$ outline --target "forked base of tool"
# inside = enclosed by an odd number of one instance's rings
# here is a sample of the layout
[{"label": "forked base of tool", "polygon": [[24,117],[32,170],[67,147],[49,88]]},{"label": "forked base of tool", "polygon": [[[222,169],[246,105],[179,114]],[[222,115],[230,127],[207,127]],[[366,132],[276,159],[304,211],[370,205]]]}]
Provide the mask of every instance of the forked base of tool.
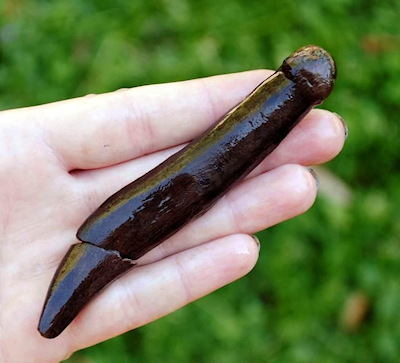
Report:
[{"label": "forked base of tool", "polygon": [[43,337],[50,338],[55,338],[65,329],[82,309],[101,289],[134,266],[135,261],[123,258],[116,251],[109,251],[93,245],[85,243],[73,244],[63,259],[63,260],[54,276],[47,295],[43,311],[39,323],[38,330]]}]

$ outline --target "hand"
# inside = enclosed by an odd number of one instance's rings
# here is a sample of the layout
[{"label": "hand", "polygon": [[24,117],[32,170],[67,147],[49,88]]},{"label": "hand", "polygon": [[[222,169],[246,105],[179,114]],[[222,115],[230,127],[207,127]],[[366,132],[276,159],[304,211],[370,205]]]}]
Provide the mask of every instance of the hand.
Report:
[{"label": "hand", "polygon": [[58,362],[74,352],[155,320],[243,276],[252,269],[258,258],[258,245],[250,235],[302,213],[312,205],[316,196],[316,184],[310,172],[303,165],[323,163],[337,155],[343,146],[345,134],[341,121],[332,113],[314,109],[252,174],[207,213],[139,260],[139,266],[109,286],[81,312],[75,320],[58,338],[51,340],[41,337],[37,330],[38,321],[48,287],[56,268],[70,245],[78,242],[75,236],[78,227],[108,196],[154,167],[195,137],[241,100],[257,85],[272,72],[254,71],[170,84],[148,86],[28,108],[0,112],[0,315],[0,362]]}]

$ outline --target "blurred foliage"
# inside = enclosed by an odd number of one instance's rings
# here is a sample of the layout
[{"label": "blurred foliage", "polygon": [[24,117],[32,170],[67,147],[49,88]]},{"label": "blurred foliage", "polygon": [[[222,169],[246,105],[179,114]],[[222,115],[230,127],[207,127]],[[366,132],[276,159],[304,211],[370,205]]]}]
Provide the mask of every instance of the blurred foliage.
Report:
[{"label": "blurred foliage", "polygon": [[[305,215],[260,233],[262,244],[260,262],[249,276],[161,320],[74,355],[69,362],[215,362],[222,363],[245,362],[398,362],[400,354],[400,155],[399,151],[400,79],[400,1],[334,0],[311,1],[187,0],[132,1],[124,0],[0,0],[0,109],[39,104],[66,98],[152,83],[160,83],[258,68],[274,68],[297,47],[312,43],[323,46],[332,53],[338,63],[338,79],[336,89],[324,106],[341,114],[348,123],[350,136],[342,154],[327,167],[346,183],[352,194],[352,200],[343,205],[323,193],[312,210]],[[365,319],[360,319],[356,331],[349,332],[340,324],[345,302],[356,292],[360,292],[369,300],[369,310]]]}]

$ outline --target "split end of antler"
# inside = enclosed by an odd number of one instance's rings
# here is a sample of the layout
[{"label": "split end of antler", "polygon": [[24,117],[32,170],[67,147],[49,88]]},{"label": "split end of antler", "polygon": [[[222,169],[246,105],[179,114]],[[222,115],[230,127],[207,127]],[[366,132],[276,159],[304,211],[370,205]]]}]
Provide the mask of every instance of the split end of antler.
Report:
[{"label": "split end of antler", "polygon": [[85,243],[81,243],[72,245],[64,258],[55,274],[49,289],[39,323],[38,330],[43,337],[50,338],[55,338],[65,329],[82,309],[94,296],[108,284],[127,271],[135,265],[134,261],[123,258],[115,251],[109,251],[93,245]]}]

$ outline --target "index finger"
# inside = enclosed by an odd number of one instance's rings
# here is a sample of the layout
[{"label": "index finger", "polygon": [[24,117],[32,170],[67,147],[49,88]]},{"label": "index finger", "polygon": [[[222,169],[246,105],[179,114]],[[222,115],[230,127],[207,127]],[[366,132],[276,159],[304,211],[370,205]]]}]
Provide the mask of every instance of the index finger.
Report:
[{"label": "index finger", "polygon": [[35,120],[39,122],[44,131],[46,142],[53,150],[68,170],[100,168],[120,163],[156,151],[189,141],[199,134],[239,102],[261,82],[270,75],[272,71],[259,70],[179,82],[139,87],[110,93],[64,101],[36,107],[10,111],[14,117]]}]

